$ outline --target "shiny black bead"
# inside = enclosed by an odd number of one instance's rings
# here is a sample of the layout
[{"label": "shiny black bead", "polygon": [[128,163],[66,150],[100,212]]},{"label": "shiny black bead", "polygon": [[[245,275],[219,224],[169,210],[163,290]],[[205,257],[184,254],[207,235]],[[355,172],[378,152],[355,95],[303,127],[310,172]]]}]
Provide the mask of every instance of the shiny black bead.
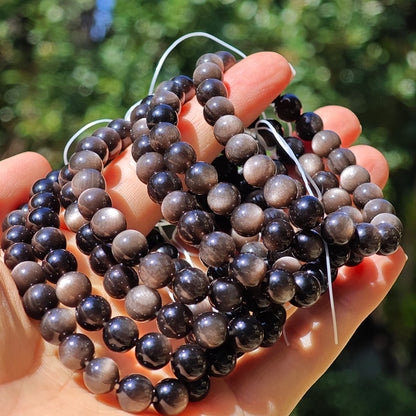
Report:
[{"label": "shiny black bead", "polygon": [[278,314],[267,311],[263,311],[256,314],[256,318],[259,322],[263,330],[264,334],[263,340],[260,346],[263,347],[270,347],[275,344],[280,337],[283,331],[283,325],[285,321],[286,314],[285,310],[283,306],[280,306],[284,312],[280,314],[285,316],[283,320]]},{"label": "shiny black bead", "polygon": [[375,226],[381,237],[380,250],[379,248],[378,254],[385,255],[389,255],[394,253],[399,248],[401,236],[399,230],[394,226],[388,223],[380,223]]},{"label": "shiny black bead", "polygon": [[166,254],[173,259],[175,259],[179,257],[179,252],[177,248],[172,244],[165,242],[160,244],[153,247],[151,251],[152,252],[158,252]]},{"label": "shiny black bead", "polygon": [[119,299],[123,299],[131,289],[139,284],[139,281],[137,273],[134,268],[127,266],[123,264],[116,264],[107,269],[104,275],[103,282],[103,286],[105,290],[112,298]]},{"label": "shiny black bead", "polygon": [[28,216],[26,225],[28,229],[34,232],[38,231],[41,227],[52,227],[59,228],[60,224],[59,216],[53,209],[45,207],[40,207],[42,208],[37,208],[31,211]]},{"label": "shiny black bead", "polygon": [[298,271],[293,274],[294,276],[296,288],[295,295],[290,303],[297,307],[307,307],[312,305],[317,302],[320,296],[321,291],[321,287],[319,281],[314,277],[312,273],[308,273],[307,271]]},{"label": "shiny black bead", "polygon": [[208,267],[207,272],[207,276],[211,279],[217,279],[223,277],[227,277],[229,274],[229,264],[217,267],[211,267],[213,266]]},{"label": "shiny black bead", "polygon": [[18,242],[10,245],[7,249],[4,254],[4,261],[7,267],[11,270],[18,264],[24,261],[36,261],[36,258],[33,252],[32,246],[30,244],[22,242]]},{"label": "shiny black bead", "polygon": [[320,257],[324,250],[324,246],[322,238],[319,233],[313,230],[304,230],[306,231],[301,231],[295,234],[292,243],[292,252],[297,259],[301,261],[308,262],[316,260]]},{"label": "shiny black bead", "polygon": [[237,308],[237,307],[241,305],[243,298],[243,289],[240,283],[236,281],[229,278],[218,278],[210,284],[210,288],[209,297],[210,301],[215,308],[221,312],[230,312]]},{"label": "shiny black bead", "polygon": [[157,228],[153,228],[146,237],[148,244],[149,249],[152,250],[153,248],[154,247],[165,242],[164,238],[161,234],[159,230]]},{"label": "shiny black bead", "polygon": [[191,382],[196,380],[205,375],[207,367],[207,363],[204,349],[198,345],[194,344],[185,344],[180,346],[179,346],[172,356],[171,363],[172,370],[177,378],[186,382]]},{"label": "shiny black bead", "polygon": [[169,105],[163,104],[159,104],[152,108],[150,108],[146,116],[147,125],[150,129],[160,122],[167,122],[176,125],[178,121],[178,117],[175,111]]},{"label": "shiny black bead", "polygon": [[166,195],[171,192],[178,190],[182,190],[182,183],[179,177],[175,173],[168,171],[162,171],[160,172],[156,172],[151,176],[147,185],[148,194],[152,201],[161,204]]},{"label": "shiny black bead", "polygon": [[91,295],[81,300],[81,301],[76,308],[76,318],[79,325],[83,328],[89,331],[98,331],[110,320],[111,316],[111,307],[107,300],[100,296],[96,295]]},{"label": "shiny black bead", "polygon": [[97,238],[91,229],[90,223],[86,223],[77,231],[76,238],[76,242],[77,246],[82,253],[89,255],[94,248],[103,242]]},{"label": "shiny black bead", "polygon": [[58,182],[59,176],[59,170],[52,170],[47,174],[45,178],[48,179],[49,179],[57,183],[60,183]]},{"label": "shiny black bead", "polygon": [[180,300],[180,302],[187,304],[194,304],[200,302],[208,295],[209,287],[209,280],[206,274],[201,269],[190,267],[192,268],[183,269],[175,275],[173,282],[173,289],[175,297]]},{"label": "shiny black bead", "polygon": [[296,122],[296,130],[300,138],[305,141],[311,141],[314,135],[323,129],[323,122],[321,118],[318,114],[311,112],[306,112],[299,117]]},{"label": "shiny black bead", "polygon": [[130,121],[123,119],[119,118],[121,119],[116,119],[109,123],[108,126],[109,127],[115,130],[119,135],[122,141],[122,149],[124,149],[129,145],[131,144],[130,131],[132,123]]},{"label": "shiny black bead", "polygon": [[17,209],[12,211],[8,214],[5,217],[2,223],[2,230],[4,231],[11,227],[12,226],[17,225],[21,225],[26,226],[27,220],[27,216],[28,212],[21,209]]},{"label": "shiny black bead", "polygon": [[40,179],[35,182],[31,189],[31,193],[32,195],[43,192],[48,192],[52,193],[57,196],[59,192],[60,188],[59,184],[54,181],[54,180],[47,178],[42,178],[44,179]]},{"label": "shiny black bead", "polygon": [[226,88],[224,84],[221,80],[208,78],[201,82],[198,86],[196,92],[196,96],[198,101],[200,105],[204,106],[209,99],[216,96],[220,96],[227,97],[228,93]]},{"label": "shiny black bead", "polygon": [[166,336],[162,334],[153,332],[154,333],[148,333],[139,339],[136,345],[135,355],[139,363],[145,367],[151,369],[158,369],[163,367],[168,364],[171,358],[172,348],[170,342]]},{"label": "shiny black bead", "polygon": [[61,206],[57,196],[51,192],[42,192],[33,195],[30,199],[28,203],[29,209],[31,211],[37,208],[46,207],[44,208],[49,208],[59,214]]},{"label": "shiny black bead", "polygon": [[15,243],[21,242],[26,243],[30,243],[32,238],[32,234],[25,226],[21,225],[14,225],[3,232],[1,239],[1,247],[4,251],[10,246]]},{"label": "shiny black bead", "polygon": [[212,164],[216,169],[218,173],[218,178],[219,182],[229,182],[228,178],[238,174],[238,169],[236,165],[230,162],[224,154],[220,154],[212,163]]},{"label": "shiny black bead", "polygon": [[210,379],[208,375],[206,375],[192,382],[185,382],[189,395],[189,401],[194,402],[199,401],[203,399],[208,395],[210,388]]},{"label": "shiny black bead", "polygon": [[324,293],[328,290],[328,280],[327,276],[326,267],[318,262],[320,261],[314,261],[316,262],[311,262],[303,264],[300,269],[300,271],[305,271],[315,278],[315,279],[319,281],[321,288],[320,294],[322,295]]},{"label": "shiny black bead", "polygon": [[210,233],[214,231],[214,224],[212,218],[209,214],[204,211],[200,210],[194,210],[186,212],[182,215],[179,221],[177,230],[179,235],[182,240],[190,244],[199,244],[203,236]]},{"label": "shiny black bead", "polygon": [[116,352],[124,352],[129,350],[134,347],[139,336],[139,332],[137,326],[133,320],[125,316],[117,316],[105,323],[103,329],[103,340],[109,349]]},{"label": "shiny black bead", "polygon": [[210,376],[219,377],[223,377],[231,373],[234,368],[235,368],[237,359],[237,355],[234,349],[228,344],[225,344],[216,348],[206,350],[207,364],[207,371]]},{"label": "shiny black bead", "polygon": [[130,115],[130,121],[133,123],[138,120],[146,117],[149,110],[149,106],[150,102],[153,97],[153,95],[149,95],[138,104],[132,111]]},{"label": "shiny black bead", "polygon": [[42,269],[44,270],[48,280],[53,283],[56,283],[60,277],[64,274],[68,272],[77,270],[77,261],[74,255],[69,251],[65,249],[56,249],[49,252],[44,258],[42,262]]},{"label": "shiny black bead", "polygon": [[250,315],[244,315],[246,316],[237,317],[231,320],[229,324],[229,335],[237,351],[244,352],[248,352],[253,350],[260,346],[262,342],[264,337],[264,333],[262,327],[260,323],[254,316]]},{"label": "shiny black bead", "polygon": [[153,405],[157,412],[167,416],[180,414],[184,411],[189,401],[189,395],[186,386],[178,380],[173,378],[168,378],[162,380],[155,385],[155,394],[156,400]]},{"label": "shiny black bead", "polygon": [[45,313],[49,310],[54,308],[58,306],[58,300],[55,293],[55,289],[51,286],[47,284],[41,283],[37,283],[28,288],[28,289],[23,296],[23,304],[26,314],[31,318],[40,320]]},{"label": "shiny black bead", "polygon": [[72,180],[74,174],[69,168],[68,164],[61,169],[59,173],[58,182],[61,187]]},{"label": "shiny black bead", "polygon": [[[332,244],[328,244],[328,249],[330,260],[330,264],[331,268],[337,268],[343,266],[349,259],[351,250],[350,249],[349,244],[341,245]],[[325,253],[324,251],[320,259],[325,265]]]},{"label": "shiny black bead", "polygon": [[178,302],[173,302],[165,305],[159,310],[157,317],[157,324],[161,333],[167,337],[179,339],[185,337],[192,329],[193,315],[190,309],[182,303]]},{"label": "shiny black bead", "polygon": [[299,118],[301,113],[302,105],[298,97],[292,94],[283,94],[285,95],[280,95],[273,101],[276,115],[282,120],[287,122],[291,122],[295,121]]},{"label": "shiny black bead", "polygon": [[64,234],[58,228],[50,227],[44,227],[35,233],[31,241],[34,253],[39,259],[43,259],[51,250],[62,249],[66,249],[66,239]]},{"label": "shiny black bead", "polygon": [[193,80],[189,77],[184,75],[180,75],[172,78],[171,81],[178,84],[185,95],[184,99],[186,103],[187,102],[195,96],[195,88],[193,82]]},{"label": "shiny black bead", "polygon": [[289,216],[292,223],[297,227],[303,229],[308,229],[316,227],[322,220],[324,215],[324,209],[322,203],[315,196],[306,195],[293,201],[292,202],[289,207]]},{"label": "shiny black bead", "polygon": [[117,390],[117,397],[121,408],[125,411],[135,413],[141,412],[148,408],[153,401],[154,393],[153,385],[147,377],[139,374],[131,374],[120,380],[118,389]]},{"label": "shiny black bead", "polygon": [[66,208],[74,202],[75,202],[77,198],[76,197],[73,192],[71,182],[68,182],[62,186],[59,196],[59,200],[60,204],[63,208]]},{"label": "shiny black bead", "polygon": [[100,244],[92,249],[90,253],[89,263],[93,271],[97,274],[103,276],[108,269],[119,262],[114,259],[111,248],[111,245],[107,244]]},{"label": "shiny black bead", "polygon": [[283,304],[291,300],[295,294],[295,283],[294,279],[293,274],[286,270],[276,269],[278,270],[272,270],[268,273],[267,284],[267,292],[272,301],[278,304]]},{"label": "shiny black bead", "polygon": [[377,253],[379,251],[381,243],[381,236],[377,229],[374,225],[367,223],[360,223],[355,225],[355,232],[353,237],[349,244],[352,251],[361,256],[370,256]]},{"label": "shiny black bead", "polygon": [[143,134],[142,136],[137,138],[133,143],[131,149],[132,156],[135,162],[137,162],[140,157],[144,154],[148,152],[152,152],[154,151],[151,145],[150,144],[150,140],[148,135],[147,134]]}]

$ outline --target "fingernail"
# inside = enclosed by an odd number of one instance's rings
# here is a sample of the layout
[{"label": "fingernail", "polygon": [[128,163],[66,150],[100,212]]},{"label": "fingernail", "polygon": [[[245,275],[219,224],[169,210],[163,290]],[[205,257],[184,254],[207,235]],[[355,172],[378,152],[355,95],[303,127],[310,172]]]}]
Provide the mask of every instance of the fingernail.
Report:
[{"label": "fingernail", "polygon": [[294,67],[293,68],[292,64],[288,63],[291,70],[292,76],[291,80],[292,79],[296,76],[296,71]]}]

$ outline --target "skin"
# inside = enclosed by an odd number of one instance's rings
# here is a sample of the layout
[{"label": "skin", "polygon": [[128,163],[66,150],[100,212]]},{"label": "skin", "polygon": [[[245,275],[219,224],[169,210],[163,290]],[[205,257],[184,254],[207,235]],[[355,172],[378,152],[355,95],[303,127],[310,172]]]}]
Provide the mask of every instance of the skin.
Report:
[{"label": "skin", "polygon": [[[285,326],[287,342],[282,337],[273,347],[256,351],[241,358],[235,371],[227,378],[213,379],[210,393],[206,399],[188,406],[183,415],[288,415],[310,387],[328,368],[344,347],[362,321],[379,305],[399,275],[406,261],[406,256],[401,248],[395,253],[387,257],[375,255],[367,258],[356,268],[342,267],[333,287],[337,320],[339,344],[335,345],[328,295],[324,295],[314,306],[306,309],[291,309],[292,313]],[[15,416],[27,414],[72,416],[76,414],[126,415],[118,406],[114,393],[95,396],[87,391],[82,382],[82,373],[73,373],[60,363],[56,347],[43,341],[38,332],[38,322],[27,318],[13,281],[7,268],[0,263],[0,376],[0,400],[4,414]],[[246,125],[250,124],[289,83],[293,75],[287,61],[279,55],[265,52],[250,56],[233,67],[224,76],[236,113]],[[136,179],[134,163],[128,150],[107,168],[105,173],[107,184],[115,206],[125,214],[129,226],[147,234],[160,217],[160,208],[147,198],[146,188]],[[31,185],[50,171],[49,163],[39,154],[24,153],[0,162],[0,219],[27,199]],[[183,107],[179,126],[184,140],[193,144],[200,160],[212,161],[221,149],[212,136],[212,128],[204,122],[200,105],[194,100]],[[324,120],[324,128],[334,130],[340,135],[344,147],[351,146],[360,134],[361,127],[357,117],[349,110],[335,105],[315,110]],[[133,351],[124,354],[110,353],[102,344],[99,333],[89,333],[96,346],[96,356],[108,356],[114,358],[120,366],[121,377],[135,372],[147,375],[154,382],[171,374],[168,367],[148,374],[135,360]],[[388,179],[388,166],[380,152],[368,146],[352,146],[358,162],[369,170],[373,182],[383,187]],[[91,276],[95,294],[102,294],[101,279],[90,272],[87,261],[74,246],[72,233],[67,230],[68,248],[78,257],[79,269]],[[114,316],[125,313],[122,301],[111,300]],[[138,326],[142,335],[152,328],[152,322]],[[156,414],[150,408],[145,414]],[[25,175],[20,174],[24,165]],[[9,186],[12,177],[13,187]]]}]

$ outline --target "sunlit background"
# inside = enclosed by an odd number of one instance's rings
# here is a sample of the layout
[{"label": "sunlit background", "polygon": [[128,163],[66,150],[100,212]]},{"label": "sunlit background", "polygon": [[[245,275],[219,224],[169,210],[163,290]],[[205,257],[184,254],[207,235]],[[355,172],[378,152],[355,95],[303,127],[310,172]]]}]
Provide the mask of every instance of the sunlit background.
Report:
[{"label": "sunlit background", "polygon": [[[384,153],[392,170],[385,192],[405,224],[404,246],[410,258],[405,270],[385,302],[360,328],[345,351],[325,375],[308,393],[292,415],[403,415],[416,414],[416,297],[414,273],[416,218],[415,162],[416,158],[416,2],[411,0],[356,1],[352,0],[319,1],[181,0],[132,2],[125,0],[39,0],[0,0],[0,158],[28,149],[38,151],[47,157],[55,168],[62,167],[62,150],[69,137],[87,122],[97,119],[122,117],[130,105],[147,93],[154,69],[164,50],[179,36],[191,31],[207,31],[229,42],[248,54],[260,50],[272,50],[282,53],[296,68],[297,75],[288,91],[299,96],[306,112],[327,104],[345,105],[357,114],[363,126],[363,133],[359,141],[376,146]],[[203,53],[222,49],[211,41],[198,38],[189,40],[179,46],[165,63],[160,79],[169,78],[180,73],[191,75],[197,58]]]}]

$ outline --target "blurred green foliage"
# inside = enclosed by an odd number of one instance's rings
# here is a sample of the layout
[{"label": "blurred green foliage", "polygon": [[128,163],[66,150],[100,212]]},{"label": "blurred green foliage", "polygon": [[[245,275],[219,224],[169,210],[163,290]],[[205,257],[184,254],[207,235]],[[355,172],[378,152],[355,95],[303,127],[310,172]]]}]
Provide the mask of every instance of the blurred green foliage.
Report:
[{"label": "blurred green foliage", "polygon": [[[410,257],[408,265],[388,298],[354,339],[364,339],[370,359],[354,367],[361,345],[349,346],[332,369],[310,391],[294,412],[297,416],[315,414],[365,415],[370,413],[402,415],[416,412],[416,403],[410,392],[416,388],[415,342],[416,338],[416,304],[414,272],[416,217],[415,166],[416,154],[416,2],[412,0],[287,0],[283,1],[263,0],[196,0],[144,1],[136,4],[126,0],[118,0],[115,5],[111,27],[102,40],[93,41],[90,34],[97,2],[91,0],[41,0],[34,2],[23,0],[0,0],[0,155],[4,157],[28,149],[43,153],[57,169],[62,165],[62,150],[69,137],[87,122],[101,118],[119,118],[138,99],[146,95],[154,69],[160,56],[173,41],[187,32],[206,31],[224,39],[248,54],[260,50],[272,50],[282,53],[296,68],[297,75],[288,91],[298,95],[307,111],[323,105],[336,104],[349,107],[359,116],[364,131],[358,142],[374,145],[384,153],[392,170],[385,194],[395,205],[399,216],[404,219],[406,234],[403,243]],[[163,68],[160,80],[182,73],[191,75],[195,61],[202,53],[223,49],[211,41],[199,38],[186,41],[171,54]],[[368,385],[362,383],[363,372],[376,370]],[[390,348],[377,348],[381,338]]]}]

